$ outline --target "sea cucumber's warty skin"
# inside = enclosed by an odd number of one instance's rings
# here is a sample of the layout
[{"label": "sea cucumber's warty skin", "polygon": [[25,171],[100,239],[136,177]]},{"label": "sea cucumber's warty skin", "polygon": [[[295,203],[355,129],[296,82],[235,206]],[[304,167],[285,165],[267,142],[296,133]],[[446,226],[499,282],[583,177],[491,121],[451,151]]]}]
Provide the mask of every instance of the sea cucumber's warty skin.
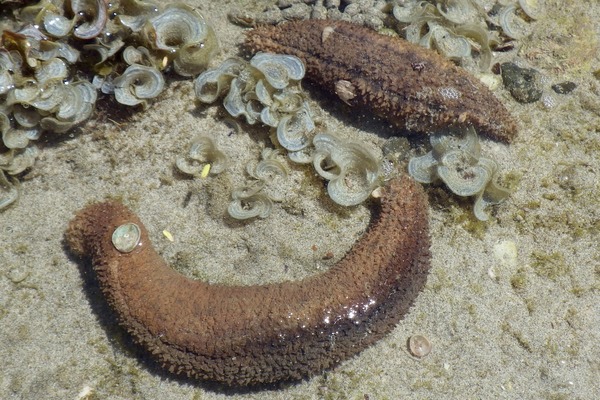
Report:
[{"label": "sea cucumber's warty skin", "polygon": [[[355,355],[390,332],[407,311],[426,282],[430,261],[427,199],[421,187],[408,176],[392,180],[384,189],[380,205],[368,231],[336,265],[324,273],[298,281],[256,286],[236,286],[212,285],[187,278],[167,265],[151,246],[146,228],[135,214],[118,202],[97,203],[84,208],[69,225],[65,236],[66,242],[73,253],[90,259],[103,293],[124,328],[168,371],[233,386],[255,385],[298,380],[317,373]],[[113,245],[111,237],[116,228],[129,223],[137,224],[141,234],[139,244],[129,253],[120,252]]]},{"label": "sea cucumber's warty skin", "polygon": [[340,98],[349,105],[369,109],[402,129],[429,134],[453,124],[473,125],[478,131],[498,140],[510,142],[518,132],[516,123],[501,102],[477,79],[433,51],[418,46],[396,37],[381,35],[370,29],[343,21],[323,20],[292,21],[278,26],[264,26],[247,32],[246,45],[252,52],[263,51],[294,55],[305,62],[307,70],[306,77],[332,93],[339,92],[340,82],[344,82],[345,95]]}]

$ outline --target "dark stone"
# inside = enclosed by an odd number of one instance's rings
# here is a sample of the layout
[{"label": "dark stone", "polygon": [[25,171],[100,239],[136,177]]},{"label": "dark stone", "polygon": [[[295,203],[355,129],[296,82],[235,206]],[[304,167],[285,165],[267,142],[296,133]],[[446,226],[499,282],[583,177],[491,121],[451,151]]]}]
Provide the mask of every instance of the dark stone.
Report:
[{"label": "dark stone", "polygon": [[540,83],[540,78],[541,74],[536,70],[531,68],[522,68],[511,62],[501,63],[501,73],[504,85],[508,89],[515,100],[516,100],[522,103],[531,103],[540,99],[542,95],[542,91]]},{"label": "dark stone", "polygon": [[574,82],[569,81],[565,81],[557,84],[552,85],[551,88],[558,94],[567,94],[573,91],[577,86]]}]

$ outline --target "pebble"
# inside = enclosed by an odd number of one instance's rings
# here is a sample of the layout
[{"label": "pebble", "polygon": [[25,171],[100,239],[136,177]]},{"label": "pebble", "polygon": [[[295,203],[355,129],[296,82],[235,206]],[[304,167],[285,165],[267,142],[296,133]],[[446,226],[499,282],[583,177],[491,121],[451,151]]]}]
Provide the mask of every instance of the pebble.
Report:
[{"label": "pebble", "polygon": [[291,7],[282,10],[282,15],[285,20],[300,20],[307,19],[310,15],[311,11],[311,7],[306,4],[302,3],[298,3],[291,5]]},{"label": "pebble", "polygon": [[312,10],[311,15],[311,19],[326,19],[327,17],[327,9],[323,6],[315,5]]},{"label": "pebble", "polygon": [[508,89],[515,100],[522,103],[531,103],[537,101],[541,98],[543,92],[540,83],[541,75],[537,70],[530,68],[522,68],[511,62],[501,63],[501,73],[504,85]]},{"label": "pebble", "polygon": [[574,82],[570,81],[565,81],[551,86],[552,90],[558,94],[567,94],[573,91],[577,86]]}]

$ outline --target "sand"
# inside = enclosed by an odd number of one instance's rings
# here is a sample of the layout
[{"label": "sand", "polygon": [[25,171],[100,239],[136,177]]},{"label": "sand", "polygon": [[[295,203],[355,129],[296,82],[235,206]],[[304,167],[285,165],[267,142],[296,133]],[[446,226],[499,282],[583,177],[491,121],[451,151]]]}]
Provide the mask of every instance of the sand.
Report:
[{"label": "sand", "polygon": [[[551,95],[556,104],[519,104],[501,87],[495,92],[522,126],[518,138],[510,146],[482,139],[483,153],[499,162],[501,178],[515,185],[515,192],[494,210],[490,223],[478,223],[471,214],[472,199],[459,199],[436,185],[427,188],[431,204],[432,268],[426,287],[405,319],[385,339],[334,369],[299,383],[255,391],[235,391],[168,375],[151,362],[118,327],[86,265],[69,256],[61,240],[69,219],[85,204],[108,197],[119,198],[136,211],[148,226],[155,246],[175,268],[189,276],[214,282],[251,284],[301,278],[328,268],[347,251],[369,223],[369,205],[346,209],[329,202],[322,183],[309,169],[290,166],[290,190],[268,218],[242,224],[222,216],[231,190],[247,179],[243,172],[247,162],[255,162],[270,142],[265,129],[244,125],[238,133],[222,122],[222,107],[195,104],[191,79],[171,79],[167,90],[146,109],[122,116],[108,109],[71,134],[40,139],[41,158],[23,180],[18,202],[0,214],[0,398],[5,399],[412,399],[596,399],[600,397],[600,253],[597,236],[600,229],[600,83],[592,74],[600,68],[598,50],[600,7],[594,2],[549,0],[533,34],[525,40],[517,59],[545,75],[544,95]],[[342,105],[311,90],[311,104],[330,130],[378,151],[392,131],[369,116],[349,117]],[[210,132],[232,160],[229,172],[219,178],[189,179],[176,172],[173,163],[199,132]],[[212,65],[236,53],[245,29],[228,22],[226,15],[238,2],[195,2],[215,26],[223,50]],[[432,352],[421,360],[409,355],[406,344],[409,336],[424,334],[434,346]],[[571,94],[559,95],[550,90],[550,84],[573,80],[578,86]],[[239,4],[240,9],[260,11],[268,1]],[[163,229],[173,234],[173,243],[162,234]]]}]

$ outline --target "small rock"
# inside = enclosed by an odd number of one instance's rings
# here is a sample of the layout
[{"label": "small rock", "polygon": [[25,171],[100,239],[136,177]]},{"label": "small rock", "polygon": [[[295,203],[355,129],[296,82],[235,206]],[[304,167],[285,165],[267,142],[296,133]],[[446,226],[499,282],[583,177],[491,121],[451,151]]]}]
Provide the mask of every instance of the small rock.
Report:
[{"label": "small rock", "polygon": [[531,103],[539,100],[542,95],[542,90],[539,83],[541,75],[537,70],[530,68],[522,68],[511,62],[501,63],[501,73],[504,85],[508,89],[515,100],[516,100],[522,103]]},{"label": "small rock", "polygon": [[574,82],[569,81],[565,81],[557,84],[552,85],[551,88],[558,94],[567,94],[573,91],[577,86]]},{"label": "small rock", "polygon": [[312,8],[311,15],[310,19],[326,19],[327,17],[327,10],[324,6],[316,5]]},{"label": "small rock", "polygon": [[282,10],[282,15],[285,20],[303,20],[308,19],[311,13],[311,8],[309,5],[302,3],[291,4],[291,7]]},{"label": "small rock", "polygon": [[353,16],[358,15],[360,12],[361,11],[360,6],[358,3],[352,3],[354,4],[349,4],[344,10],[343,12],[348,15]]},{"label": "small rock", "polygon": [[280,9],[284,9],[289,7],[300,2],[299,0],[279,0],[277,5]]}]

